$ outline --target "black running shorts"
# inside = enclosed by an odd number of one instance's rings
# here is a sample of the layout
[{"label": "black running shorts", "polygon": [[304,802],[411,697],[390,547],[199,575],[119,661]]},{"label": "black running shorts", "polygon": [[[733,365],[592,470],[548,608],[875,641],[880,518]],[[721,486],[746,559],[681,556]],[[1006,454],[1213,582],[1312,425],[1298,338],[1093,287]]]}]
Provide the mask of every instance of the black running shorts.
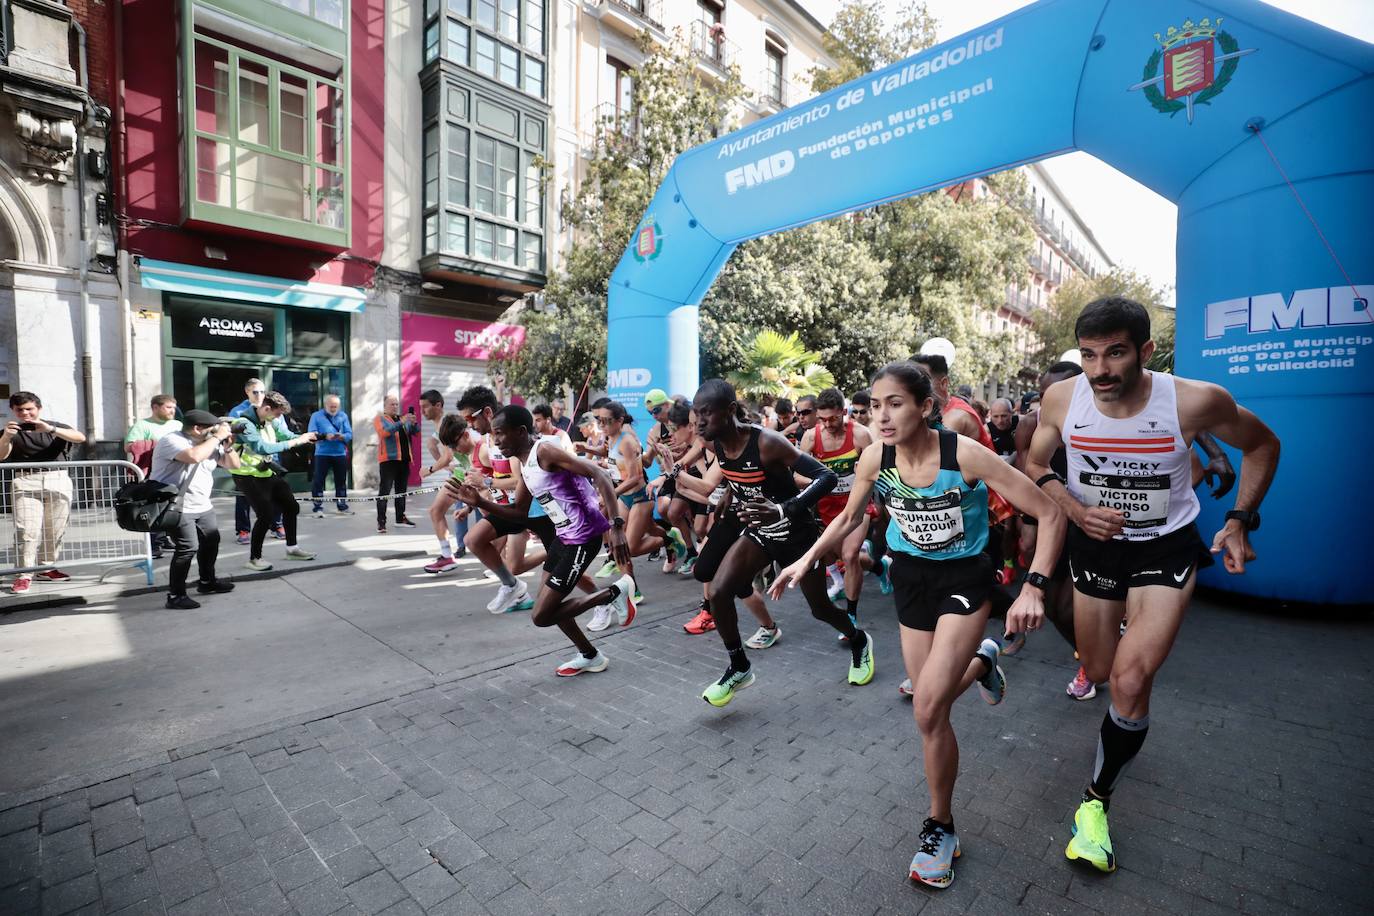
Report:
[{"label": "black running shorts", "polygon": [[555,526],[547,516],[529,517],[519,521],[503,518],[495,514],[484,514],[483,518],[491,524],[498,536],[504,537],[528,531],[536,536],[548,551],[551,544],[557,542]]},{"label": "black running shorts", "polygon": [[1196,570],[1211,566],[1214,562],[1195,525],[1190,525],[1153,540],[1133,542],[1114,540],[1104,542],[1093,539],[1076,526],[1070,524],[1066,547],[1074,589],[1088,596],[1107,600],[1124,601],[1130,588],[1158,585],[1183,590]]},{"label": "black running shorts", "polygon": [[562,596],[570,594],[586,571],[599,555],[603,544],[602,538],[598,536],[582,544],[565,544],[555,538],[547,547],[547,554],[543,569],[548,575],[544,584],[550,589]]},{"label": "black running shorts", "polygon": [[995,585],[993,563],[986,553],[964,558],[948,560],[932,560],[893,550],[889,552],[892,562],[890,573],[899,623],[905,627],[930,632],[935,630],[939,618],[947,614],[968,615],[976,612],[988,600]]},{"label": "black running shorts", "polygon": [[[707,583],[713,581],[726,554],[741,537],[746,538],[761,548],[771,561],[787,566],[799,559],[817,539],[818,533],[812,525],[795,525],[789,538],[780,542],[760,537],[732,512],[725,512],[711,528],[694,568],[694,576],[698,582]],[[753,590],[752,582],[740,583],[736,595],[741,599],[749,596]]]}]

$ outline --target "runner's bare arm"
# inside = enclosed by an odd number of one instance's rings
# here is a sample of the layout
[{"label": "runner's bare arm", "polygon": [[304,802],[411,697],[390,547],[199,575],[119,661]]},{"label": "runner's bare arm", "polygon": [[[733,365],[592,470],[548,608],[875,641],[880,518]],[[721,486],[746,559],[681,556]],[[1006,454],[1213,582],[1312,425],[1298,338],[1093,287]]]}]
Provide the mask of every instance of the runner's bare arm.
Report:
[{"label": "runner's bare arm", "polygon": [[451,477],[445,484],[445,491],[455,498],[487,515],[493,515],[513,521],[522,521],[527,518],[532,495],[525,486],[522,478],[516,477],[515,494],[512,503],[502,504],[495,503],[486,496],[482,489],[465,482],[461,483]]},{"label": "runner's bare arm", "polygon": [[[1257,511],[1276,473],[1281,449],[1278,437],[1251,411],[1238,405],[1226,390],[1211,383],[1189,382],[1180,398],[1180,415],[1186,410],[1198,419],[1197,428],[1209,431],[1219,439],[1243,453],[1234,509],[1242,511]],[[1248,532],[1239,520],[1231,519],[1214,536],[1212,553],[1224,553],[1223,565],[1230,574],[1242,574],[1246,563],[1257,558],[1249,543]],[[1196,412],[1189,409],[1196,402]]]},{"label": "runner's bare arm", "polygon": [[782,570],[769,590],[769,594],[776,599],[780,598],[784,590],[794,586],[816,562],[818,558],[836,550],[850,533],[867,519],[865,511],[880,468],[882,458],[881,449],[866,449],[860,456],[855,471],[855,479],[845,507],[826,528],[819,539],[799,560]]},{"label": "runner's bare arm", "polygon": [[595,463],[587,459],[578,457],[560,448],[555,449],[545,448],[539,451],[539,466],[547,471],[564,470],[590,479],[605,504],[610,505],[617,504],[615,488],[608,474]]},{"label": "runner's bare arm", "polygon": [[963,436],[979,441],[981,433],[978,423],[973,416],[963,410],[957,410],[942,415],[942,421],[945,427]]},{"label": "runner's bare arm", "polygon": [[448,468],[453,462],[453,451],[447,446],[440,443],[431,437],[429,441],[429,447],[433,461],[427,469],[421,469],[420,476],[423,478]]},{"label": "runner's bare arm", "polygon": [[803,515],[816,505],[820,498],[833,491],[838,482],[837,474],[809,454],[800,451],[779,433],[764,429],[759,436],[760,463],[765,467],[780,465],[793,473],[809,480],[809,484],[796,495],[779,505],[765,500],[753,500],[740,507],[740,516],[747,524],[758,525],[780,521],[784,518]]},{"label": "runner's bare arm", "polygon": [[1109,540],[1123,529],[1124,517],[1119,511],[1102,507],[1087,507],[1074,498],[1060,479],[1044,480],[1052,473],[1049,465],[1053,455],[1063,442],[1062,427],[1072,395],[1075,379],[1069,379],[1051,385],[1043,397],[1037,428],[1033,436],[1027,459],[1026,476],[1040,485],[1042,490],[1050,497],[1069,520],[1091,537],[1104,541]]},{"label": "runner's bare arm", "polygon": [[1054,500],[1024,474],[1007,464],[995,453],[988,450],[975,441],[967,442],[961,439],[958,444],[958,460],[967,480],[970,474],[984,481],[988,487],[1006,497],[1018,511],[1037,520],[1039,531],[1035,555],[1029,571],[1038,572],[1048,577],[1052,574],[1059,556],[1067,526],[1067,519]]},{"label": "runner's bare arm", "polygon": [[[1210,461],[1205,465],[1201,465],[1201,479],[1207,480],[1208,484],[1213,487],[1212,496],[1218,500],[1227,494],[1235,484],[1236,474],[1226,454],[1214,437],[1204,429],[1197,433],[1194,441],[1207,455]],[[1211,482],[1213,477],[1217,478],[1215,485]],[[1194,480],[1195,488],[1199,480]]]},{"label": "runner's bare arm", "polygon": [[[1005,463],[997,454],[989,451],[977,442],[960,440],[958,444],[958,461],[967,481],[970,473],[1009,500],[1017,511],[1036,517],[1038,524],[1035,552],[1029,571],[1049,577],[1052,573],[1063,545],[1067,522],[1064,514],[1047,494],[1023,474]],[[1006,614],[1006,631],[1011,634],[1038,630],[1043,623],[1045,594],[1041,589],[1027,582],[1022,584],[1018,597]]]},{"label": "runner's bare arm", "polygon": [[1014,440],[1016,455],[1014,465],[1016,469],[1034,478],[1030,473],[1028,467],[1028,454],[1034,434],[1038,426],[1038,414],[1030,413],[1020,418],[1014,433]]},{"label": "runner's bare arm", "polygon": [[645,487],[644,474],[644,468],[640,460],[641,450],[637,437],[633,434],[622,439],[620,468],[622,475],[622,481],[616,489],[616,495],[631,494]]},{"label": "runner's bare arm", "polygon": [[706,470],[703,477],[698,478],[686,473],[682,473],[676,478],[678,491],[698,502],[707,502],[712,494],[719,484],[723,476],[718,463]]},{"label": "runner's bare arm", "polygon": [[663,429],[661,421],[657,421],[650,429],[646,442],[650,444],[649,447],[644,448],[640,457],[642,469],[647,470],[657,457],[657,450],[656,445],[660,440]]}]

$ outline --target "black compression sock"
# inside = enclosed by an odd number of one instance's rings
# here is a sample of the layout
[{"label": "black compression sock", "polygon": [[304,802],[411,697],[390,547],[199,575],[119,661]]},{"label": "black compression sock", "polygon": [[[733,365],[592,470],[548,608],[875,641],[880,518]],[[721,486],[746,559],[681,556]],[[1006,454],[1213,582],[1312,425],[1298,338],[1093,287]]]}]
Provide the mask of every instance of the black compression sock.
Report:
[{"label": "black compression sock", "polygon": [[730,661],[730,668],[735,671],[740,672],[748,671],[751,666],[751,664],[742,646],[737,648],[728,650]]},{"label": "black compression sock", "polygon": [[859,602],[857,598],[851,599],[846,596],[847,612],[851,618],[857,618],[857,611]]},{"label": "black compression sock", "polygon": [[693,558],[698,557],[698,552],[695,546],[688,546],[687,556]]},{"label": "black compression sock", "polygon": [[850,648],[856,667],[860,660],[863,652],[868,643],[868,638],[866,633],[861,629],[856,629],[854,635],[850,637]]},{"label": "black compression sock", "polygon": [[600,652],[594,648],[589,655],[586,651],[582,651],[581,653],[584,658],[590,659],[594,659]]},{"label": "black compression sock", "polygon": [[1143,746],[1148,733],[1149,715],[1137,720],[1127,719],[1118,712],[1113,705],[1104,717],[1100,730],[1098,751],[1092,780],[1090,787],[1094,795],[1104,799],[1110,796],[1121,774]]}]

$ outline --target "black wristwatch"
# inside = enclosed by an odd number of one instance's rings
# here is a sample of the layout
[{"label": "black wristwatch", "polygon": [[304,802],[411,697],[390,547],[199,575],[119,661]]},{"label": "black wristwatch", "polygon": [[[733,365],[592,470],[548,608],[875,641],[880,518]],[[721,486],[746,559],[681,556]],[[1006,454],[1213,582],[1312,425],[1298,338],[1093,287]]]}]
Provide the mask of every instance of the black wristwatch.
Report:
[{"label": "black wristwatch", "polygon": [[625,519],[617,515],[612,520],[612,526],[617,530],[622,530],[625,526]]},{"label": "black wristwatch", "polygon": [[1042,574],[1037,572],[1028,572],[1025,578],[1025,584],[1031,585],[1040,589],[1046,591],[1049,584],[1049,578]]},{"label": "black wristwatch", "polygon": [[1255,531],[1260,527],[1261,519],[1260,515],[1258,511],[1245,510],[1231,510],[1226,513],[1225,518],[1228,521],[1233,519],[1239,520],[1247,531]]}]

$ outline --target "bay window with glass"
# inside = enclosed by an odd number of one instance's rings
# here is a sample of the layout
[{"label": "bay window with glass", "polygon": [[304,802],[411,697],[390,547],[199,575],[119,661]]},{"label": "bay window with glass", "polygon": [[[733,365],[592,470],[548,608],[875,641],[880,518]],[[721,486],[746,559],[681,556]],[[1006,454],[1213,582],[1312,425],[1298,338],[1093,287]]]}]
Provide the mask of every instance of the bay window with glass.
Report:
[{"label": "bay window with glass", "polygon": [[439,59],[473,70],[497,82],[542,100],[547,97],[546,0],[425,0],[425,27],[423,37],[423,60],[426,65]]},{"label": "bay window with glass", "polygon": [[421,75],[424,123],[421,141],[423,225],[421,271],[476,273],[518,285],[542,285],[545,273],[545,179],[540,165],[546,152],[549,109],[547,102],[546,0],[425,0],[424,65]]},{"label": "bay window with glass", "polygon": [[[224,225],[340,248],[349,246],[347,61],[322,53],[311,54],[309,61],[284,58],[217,28],[210,6],[189,1],[184,8],[190,25],[183,51],[186,105],[184,126],[187,186],[184,192],[184,210],[188,222]],[[306,31],[319,31],[342,19],[342,7],[320,0],[300,1],[301,11],[265,0],[260,4],[270,17],[299,16]],[[338,49],[345,47],[346,32],[338,29]]]},{"label": "bay window with glass", "polygon": [[514,106],[509,98],[487,96],[480,84],[439,76],[424,91],[425,125],[422,138],[423,269],[476,271],[520,283],[541,283],[545,272],[545,180],[540,164],[547,137],[547,114]]}]

